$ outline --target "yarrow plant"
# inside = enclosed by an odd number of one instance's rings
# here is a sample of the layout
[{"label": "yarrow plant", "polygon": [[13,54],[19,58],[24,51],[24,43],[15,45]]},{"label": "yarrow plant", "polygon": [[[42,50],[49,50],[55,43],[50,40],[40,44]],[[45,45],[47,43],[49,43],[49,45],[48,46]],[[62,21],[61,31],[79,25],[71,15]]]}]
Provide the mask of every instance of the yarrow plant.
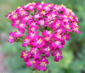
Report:
[{"label": "yarrow plant", "polygon": [[23,50],[21,53],[21,57],[26,63],[27,67],[29,67],[33,66],[34,71],[35,70],[39,70],[46,71],[46,67],[49,63],[49,62],[46,58],[46,57],[50,57],[51,54],[54,58],[54,61],[58,62],[59,60],[63,58],[61,49],[63,48],[63,45],[65,45],[65,39],[66,41],[70,40],[70,36],[69,35],[75,32],[78,33],[82,33],[77,29],[81,28],[77,25],[78,22],[79,24],[78,19],[72,11],[73,10],[71,10],[67,8],[63,5],[55,5],[51,3],[46,3],[42,2],[40,3],[36,3],[32,2],[34,3],[30,3],[24,6],[20,6],[15,10],[7,14],[6,17],[10,22],[11,20],[11,26],[18,30],[14,32],[10,32],[8,41],[11,43],[16,42],[23,42],[22,45],[23,47],[27,47],[28,50],[27,51]]}]

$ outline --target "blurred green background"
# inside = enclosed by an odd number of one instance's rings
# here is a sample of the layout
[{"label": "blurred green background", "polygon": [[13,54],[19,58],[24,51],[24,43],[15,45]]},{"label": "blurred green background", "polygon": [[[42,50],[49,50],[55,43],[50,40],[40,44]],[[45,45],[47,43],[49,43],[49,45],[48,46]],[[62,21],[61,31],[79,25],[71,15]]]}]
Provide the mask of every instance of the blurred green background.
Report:
[{"label": "blurred green background", "polygon": [[66,41],[66,43],[63,49],[62,48],[63,54],[63,59],[56,63],[57,62],[54,62],[52,57],[48,58],[50,63],[48,66],[48,70],[45,72],[43,72],[41,71],[37,73],[85,73],[85,0],[0,0],[0,73],[32,73],[32,70],[29,68],[27,68],[25,63],[20,57],[21,52],[25,49],[27,49],[21,46],[21,43],[15,43],[11,44],[8,42],[7,41],[9,33],[13,30],[12,29],[11,24],[6,20],[5,15],[10,12],[14,10],[19,6],[25,5],[26,4],[30,2],[39,2],[43,1],[47,3],[53,3],[58,5],[61,4],[65,5],[67,8],[72,9],[75,14],[79,19],[79,25],[81,29],[79,30],[83,33],[79,34],[76,33],[70,37],[71,39],[70,41]]}]

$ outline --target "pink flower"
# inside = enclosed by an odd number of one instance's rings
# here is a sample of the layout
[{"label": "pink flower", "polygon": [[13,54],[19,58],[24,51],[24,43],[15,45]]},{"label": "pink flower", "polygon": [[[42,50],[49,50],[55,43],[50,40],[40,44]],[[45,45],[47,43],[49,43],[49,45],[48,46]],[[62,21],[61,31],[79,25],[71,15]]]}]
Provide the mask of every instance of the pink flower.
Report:
[{"label": "pink flower", "polygon": [[36,63],[38,62],[33,59],[28,59],[28,61],[26,63],[27,67],[29,67],[33,65],[34,68],[37,68],[36,65],[37,67]]},{"label": "pink flower", "polygon": [[47,59],[43,56],[42,57],[38,66],[38,70],[41,71],[39,70],[46,71],[46,65],[50,64],[49,63]]},{"label": "pink flower", "polygon": [[23,29],[24,31],[27,26],[24,22],[21,22],[20,24],[15,27],[21,29]]},{"label": "pink flower", "polygon": [[79,33],[80,35],[81,32],[77,29],[79,29],[78,25],[77,27],[73,27],[73,31]]},{"label": "pink flower", "polygon": [[30,18],[27,14],[24,18],[23,16],[23,21],[21,22],[27,22]]},{"label": "pink flower", "polygon": [[18,13],[17,15],[14,11],[13,15],[12,12],[9,18],[11,20],[19,18],[18,17]]},{"label": "pink flower", "polygon": [[29,29],[27,30],[29,31],[36,32],[34,31],[38,30],[38,26],[31,25]]},{"label": "pink flower", "polygon": [[43,54],[41,53],[40,50],[39,51],[37,47],[34,48],[33,46],[30,51],[30,53],[31,51],[34,56],[34,59],[39,59],[39,55]]},{"label": "pink flower", "polygon": [[64,25],[65,29],[66,28],[68,32],[72,32],[71,28],[69,24]]},{"label": "pink flower", "polygon": [[45,56],[48,57],[50,56],[50,53],[52,49],[52,46],[50,45],[43,47],[41,50],[42,53],[45,53]]},{"label": "pink flower", "polygon": [[12,27],[17,26],[20,22],[20,20],[12,20],[13,23],[11,23]]},{"label": "pink flower", "polygon": [[13,43],[16,38],[15,37],[16,33],[15,32],[11,32],[9,35],[9,37],[8,41],[11,43]]},{"label": "pink flower", "polygon": [[26,63],[27,67],[33,66],[34,69],[43,70],[41,71],[46,71],[46,67],[49,63],[47,59],[44,57],[50,57],[50,52],[54,58],[54,61],[58,62],[59,60],[63,58],[61,54],[62,54],[62,51],[59,49],[63,48],[63,45],[65,45],[65,41],[66,41],[70,40],[70,36],[69,33],[74,33],[74,32],[78,33],[82,33],[79,31],[80,27],[76,24],[79,23],[78,19],[72,11],[73,10],[71,10],[67,8],[63,5],[55,5],[51,3],[46,3],[42,2],[40,3],[36,3],[32,2],[34,3],[30,3],[24,6],[20,6],[15,10],[9,13],[5,16],[8,20],[12,21],[11,26],[18,30],[16,31],[18,32],[11,32],[9,35],[9,39],[7,40],[11,43],[16,42],[23,42],[22,46],[25,47],[30,47],[29,51],[28,52],[24,50],[22,51],[21,56]]},{"label": "pink flower", "polygon": [[46,4],[45,5],[44,3],[43,8],[45,11],[50,11],[51,10],[49,6]]},{"label": "pink flower", "polygon": [[27,55],[28,55],[27,52],[26,53],[24,49],[21,53],[21,58],[23,58],[25,62],[28,60]]},{"label": "pink flower", "polygon": [[[32,46],[36,47],[37,46],[39,48],[43,47],[46,43],[43,37],[38,37],[34,38],[34,40],[36,42],[32,42]],[[36,40],[36,38],[37,38],[37,39]]]},{"label": "pink flower", "polygon": [[39,13],[37,13],[33,16],[35,19],[39,19],[41,17]]},{"label": "pink flower", "polygon": [[54,33],[54,40],[62,40],[63,38],[62,39],[63,35],[59,33]]},{"label": "pink flower", "polygon": [[61,54],[62,54],[62,51],[61,50],[57,50],[53,52],[52,55],[54,57],[55,57],[54,61],[58,62],[59,60],[63,58]]},{"label": "pink flower", "polygon": [[20,10],[19,13],[19,14],[24,15],[29,15],[28,12],[23,9],[24,10]]},{"label": "pink flower", "polygon": [[27,10],[33,11],[34,7],[34,6],[35,5],[31,4],[27,6],[26,9]]},{"label": "pink flower", "polygon": [[36,32],[28,31],[30,38],[33,39],[39,32],[40,31]]},{"label": "pink flower", "polygon": [[42,10],[42,4],[37,3],[36,6],[37,10],[40,10],[38,11]]},{"label": "pink flower", "polygon": [[22,30],[17,30],[15,37],[17,38],[20,37],[24,36],[23,32],[24,33]]},{"label": "pink flower", "polygon": [[11,12],[6,15],[5,16],[8,20],[11,15]]},{"label": "pink flower", "polygon": [[68,33],[66,33],[63,37],[64,40],[70,40],[70,37]]},{"label": "pink flower", "polygon": [[45,30],[42,32],[42,35],[46,37],[46,36],[53,37],[53,33],[51,31]]},{"label": "pink flower", "polygon": [[62,46],[61,41],[54,41],[56,42],[52,42],[52,47],[54,47],[54,49],[59,48],[63,48],[63,44]]},{"label": "pink flower", "polygon": [[26,45],[31,45],[31,40],[29,35],[27,35],[23,41],[24,43],[21,45],[24,47],[28,46]]}]

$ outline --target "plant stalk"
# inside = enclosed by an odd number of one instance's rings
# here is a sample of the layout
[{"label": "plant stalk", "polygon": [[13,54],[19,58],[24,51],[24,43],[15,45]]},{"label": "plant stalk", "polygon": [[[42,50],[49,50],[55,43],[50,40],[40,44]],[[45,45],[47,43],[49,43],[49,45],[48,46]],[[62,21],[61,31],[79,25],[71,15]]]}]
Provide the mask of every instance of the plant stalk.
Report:
[{"label": "plant stalk", "polygon": [[38,71],[36,70],[34,70],[33,73],[38,73]]}]

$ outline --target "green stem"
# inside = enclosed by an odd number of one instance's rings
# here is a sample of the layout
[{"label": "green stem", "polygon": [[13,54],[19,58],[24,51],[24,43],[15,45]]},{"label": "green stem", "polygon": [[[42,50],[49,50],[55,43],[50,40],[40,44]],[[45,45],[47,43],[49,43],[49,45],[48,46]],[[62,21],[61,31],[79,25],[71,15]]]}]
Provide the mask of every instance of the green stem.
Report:
[{"label": "green stem", "polygon": [[36,70],[34,70],[33,73],[38,73],[38,71]]}]

